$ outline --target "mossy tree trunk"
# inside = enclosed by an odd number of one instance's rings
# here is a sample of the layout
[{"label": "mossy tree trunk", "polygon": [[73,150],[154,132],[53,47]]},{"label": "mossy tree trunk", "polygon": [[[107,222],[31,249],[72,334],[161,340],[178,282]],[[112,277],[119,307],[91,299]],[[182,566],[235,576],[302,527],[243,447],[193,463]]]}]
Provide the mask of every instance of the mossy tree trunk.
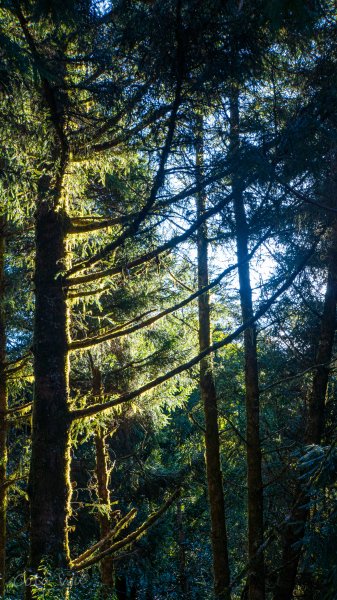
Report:
[{"label": "mossy tree trunk", "polygon": [[[228,545],[224,503],[223,482],[221,467],[217,398],[212,366],[212,360],[209,356],[202,359],[200,363],[200,389],[205,415],[205,454],[208,492],[211,522],[211,536],[213,559],[214,581],[215,598],[227,600],[230,598],[230,575],[228,555]],[[209,283],[208,264],[208,252],[207,225],[205,221],[198,230],[197,239],[198,269],[198,288],[206,287]],[[210,312],[209,293],[199,296],[198,304],[199,324],[199,347],[201,351],[211,345]],[[198,184],[203,173],[203,127],[202,118],[198,118],[196,130],[196,179]],[[197,216],[198,218],[206,211],[206,195],[200,190],[197,194]]]},{"label": "mossy tree trunk", "polygon": [[[99,514],[100,537],[103,538],[108,534],[112,526],[111,521],[111,505],[109,483],[110,485],[110,471],[108,463],[108,454],[106,444],[106,432],[104,428],[100,426],[96,429],[95,438],[96,462],[97,491],[99,502],[103,509]],[[100,568],[102,587],[102,598],[110,598],[114,590],[114,563],[113,556],[106,556],[100,563]],[[92,365],[93,377],[93,394],[96,399],[101,395],[102,389],[102,381],[100,369]]]},{"label": "mossy tree trunk", "polygon": [[[244,336],[245,370],[246,431],[247,451],[248,522],[248,557],[249,563],[248,596],[249,600],[265,600],[265,585],[264,558],[262,550],[264,532],[263,527],[263,498],[262,461],[260,437],[260,421],[259,378],[258,373],[256,327],[254,325],[245,329]],[[241,310],[243,323],[253,317],[252,288],[250,278],[249,249],[249,231],[245,209],[242,184],[240,179],[239,166],[240,141],[239,136],[240,127],[239,118],[239,95],[237,90],[233,90],[230,101],[230,141],[233,164],[232,187],[236,228],[236,237]]]},{"label": "mossy tree trunk", "polygon": [[45,159],[43,164],[39,164],[40,175],[37,187],[35,221],[35,272],[34,276],[35,306],[33,343],[34,365],[34,386],[31,459],[28,491],[30,503],[30,555],[27,575],[26,598],[32,598],[31,583],[42,562],[47,563],[53,568],[68,568],[69,560],[68,535],[68,519],[70,511],[70,453],[69,382],[69,318],[62,274],[67,265],[67,250],[66,235],[68,222],[65,203],[65,180],[70,154],[66,132],[65,115],[67,100],[63,85],[66,75],[66,61],[61,60],[62,49],[54,63],[53,47],[47,55],[42,53],[20,5],[16,4],[15,11],[38,76],[37,80],[41,119],[45,128]]},{"label": "mossy tree trunk", "polygon": [[0,596],[4,598],[5,576],[6,548],[6,523],[7,501],[7,431],[6,412],[8,408],[6,367],[6,323],[4,303],[5,285],[5,217],[0,215]]},{"label": "mossy tree trunk", "polygon": [[[54,567],[64,568],[68,566],[69,557],[67,523],[70,510],[70,484],[69,479],[70,457],[70,425],[68,405],[68,378],[69,374],[68,355],[68,313],[66,299],[60,274],[66,259],[65,224],[66,220],[56,192],[54,196],[54,203],[50,201],[48,186],[50,181],[46,178],[41,181],[40,196],[36,212],[36,226],[35,315],[33,348],[34,356],[34,396],[32,438],[32,451],[29,482],[30,514],[31,522],[29,572],[36,573],[42,560],[47,561]],[[28,598],[30,593],[28,584],[27,589]],[[45,190],[47,198],[42,198]]]}]

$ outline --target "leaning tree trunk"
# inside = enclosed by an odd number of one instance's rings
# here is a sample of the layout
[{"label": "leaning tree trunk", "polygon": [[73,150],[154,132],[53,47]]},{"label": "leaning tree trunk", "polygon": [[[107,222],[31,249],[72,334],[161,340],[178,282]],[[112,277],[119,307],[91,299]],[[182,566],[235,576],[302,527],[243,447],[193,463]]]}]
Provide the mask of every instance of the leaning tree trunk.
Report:
[{"label": "leaning tree trunk", "polygon": [[5,281],[5,271],[4,267],[5,259],[5,217],[0,215],[0,597],[4,598],[5,576],[6,544],[6,522],[7,500],[7,484],[6,480],[7,464],[7,431],[6,412],[8,408],[6,371],[5,358],[6,360],[6,325],[4,305]]},{"label": "leaning tree trunk", "polygon": [[[106,445],[106,437],[104,428],[99,426],[95,434],[96,464],[97,491],[100,504],[104,506],[104,511],[99,513],[100,539],[105,538],[111,529],[111,520],[110,516],[111,510],[110,492],[109,488],[110,472],[108,465],[108,457]],[[100,568],[102,588],[102,598],[108,598],[112,596],[114,589],[114,561],[113,556],[106,556],[100,563]],[[100,396],[102,391],[102,382],[100,369],[92,365],[93,377],[93,396],[96,398]]]},{"label": "leaning tree trunk", "polygon": [[[326,288],[316,360],[317,367],[313,378],[311,395],[309,399],[308,418],[305,439],[305,443],[308,445],[321,443],[324,430],[325,414],[325,401],[330,371],[329,364],[332,358],[336,319],[337,289],[337,221],[333,226],[331,232],[332,238],[332,244],[330,252],[327,284]],[[282,563],[276,587],[274,593],[274,600],[292,600],[295,587],[305,528],[310,512],[307,507],[309,500],[304,490],[297,486],[295,504],[291,511],[283,537]]]},{"label": "leaning tree trunk", "polygon": [[[46,188],[48,181],[43,179],[40,187],[45,189],[46,199],[39,200],[36,216],[35,316],[33,349],[34,355],[34,375],[35,379],[32,436],[32,452],[30,470],[29,487],[31,528],[29,572],[36,573],[42,560],[46,560],[54,567],[67,567],[69,560],[67,525],[70,508],[70,483],[69,478],[70,456],[70,425],[68,407],[68,311],[60,273],[65,263],[66,255],[65,230],[65,216]],[[31,594],[28,578],[27,597]]]},{"label": "leaning tree trunk", "polygon": [[[248,513],[248,556],[249,562],[248,595],[249,600],[265,600],[265,585],[264,556],[262,550],[264,532],[263,527],[263,497],[262,462],[260,436],[260,427],[259,384],[257,354],[256,327],[253,325],[244,331],[245,376],[246,420],[247,460]],[[250,279],[249,250],[248,251],[249,233],[244,203],[243,190],[238,171],[240,145],[239,138],[239,99],[238,92],[234,89],[230,101],[230,138],[233,163],[232,188],[236,228],[236,236],[242,321],[245,322],[253,317],[252,289]]]},{"label": "leaning tree trunk", "polygon": [[[216,597],[226,600],[230,598],[230,574],[228,556],[228,545],[224,505],[223,482],[221,468],[217,400],[211,357],[204,357],[200,363],[200,390],[204,408],[205,420],[205,445],[206,467],[211,523],[211,536],[213,559],[214,581],[214,588]],[[205,221],[198,230],[197,240],[198,248],[198,287],[201,288],[208,285],[209,280],[208,269],[208,253],[207,226]],[[196,177],[199,190],[197,194],[197,216],[198,218],[206,211],[206,197],[201,188],[201,179],[203,172],[203,142],[202,119],[197,123],[196,148]],[[199,310],[199,346],[200,352],[211,345],[209,293],[199,296],[198,306]]]}]

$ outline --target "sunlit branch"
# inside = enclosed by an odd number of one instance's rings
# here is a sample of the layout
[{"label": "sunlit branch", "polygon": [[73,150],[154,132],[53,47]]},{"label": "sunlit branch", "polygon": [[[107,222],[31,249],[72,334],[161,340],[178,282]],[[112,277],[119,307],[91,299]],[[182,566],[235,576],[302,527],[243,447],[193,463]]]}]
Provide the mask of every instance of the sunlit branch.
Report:
[{"label": "sunlit branch", "polygon": [[110,289],[110,285],[106,285],[101,287],[93,289],[82,291],[75,292],[77,291],[75,291],[68,294],[67,298],[70,299],[80,299],[85,297],[98,295],[101,294]]},{"label": "sunlit branch", "polygon": [[118,522],[112,531],[110,531],[107,535],[76,558],[72,560],[72,567],[75,567],[79,565],[90,556],[105,545],[109,541],[117,536],[121,532],[124,527],[127,527],[136,516],[138,511],[134,508]]},{"label": "sunlit branch", "polygon": [[72,420],[79,419],[97,414],[118,405],[122,404],[140,396],[161,384],[198,364],[202,359],[215,351],[224,347],[232,342],[243,332],[252,325],[265,314],[283,292],[287,290],[306,265],[308,261],[313,255],[321,236],[315,242],[310,251],[291,275],[284,283],[257,311],[252,317],[243,323],[231,334],[227,336],[222,340],[213,344],[205,349],[189,361],[178,366],[172,370],[145,384],[138,389],[124,394],[117,398],[105,403],[91,405],[86,408],[73,411],[69,414]]},{"label": "sunlit branch", "polygon": [[139,213],[137,218],[131,224],[118,238],[106,246],[91,257],[73,266],[67,274],[72,275],[82,270],[93,266],[123,244],[127,239],[136,234],[140,226],[147,216],[150,210],[155,203],[158,191],[163,186],[165,178],[165,167],[170,153],[176,127],[178,112],[181,103],[183,76],[183,71],[180,63],[183,59],[182,54],[181,42],[180,35],[177,41],[177,45],[178,72],[174,99],[171,110],[165,142],[160,156],[158,169],[154,178],[153,185],[147,201]]},{"label": "sunlit branch", "polygon": [[126,335],[131,332],[136,331],[142,328],[151,322],[152,322],[152,318],[144,322],[145,324],[142,323],[129,328],[130,329],[124,329],[126,326],[138,321],[150,313],[154,312],[154,310],[149,310],[142,314],[127,322],[117,326],[109,330],[102,334],[80,340],[76,340],[70,343],[68,347],[70,351],[71,350],[85,349],[106,341],[109,340]]},{"label": "sunlit branch", "polygon": [[11,377],[11,375],[18,372],[26,366],[26,365],[29,361],[32,355],[28,354],[24,356],[15,361],[8,363],[6,363],[5,368],[5,372],[8,377]]},{"label": "sunlit branch", "polygon": [[[86,339],[71,342],[69,346],[69,350],[76,350],[88,348],[112,339],[131,334],[151,325],[166,316],[182,308],[220,283],[223,278],[237,268],[243,263],[237,263],[227,268],[223,271],[211,282],[206,286],[198,290],[180,302],[164,310],[143,322],[126,329],[121,326],[92,337],[84,338]],[[265,239],[265,235],[263,239],[259,241],[244,262],[249,261]],[[141,314],[135,321],[143,317]]]},{"label": "sunlit branch", "polygon": [[[132,260],[125,264],[112,267],[98,272],[72,278],[65,279],[65,286],[70,286],[93,282],[104,277],[117,274],[147,262],[158,256],[167,250],[172,249],[179,244],[185,241],[199,228],[202,223],[210,217],[216,214],[226,206],[229,204],[232,198],[232,194],[229,194],[214,206],[205,211],[194,223],[194,224],[183,233],[175,236],[160,246]],[[66,273],[66,277],[72,274],[72,269]]]},{"label": "sunlit branch", "polygon": [[162,516],[179,496],[180,494],[180,489],[176,490],[162,506],[159,510],[153,513],[148,518],[142,525],[123,539],[118,541],[107,549],[90,559],[79,564],[73,566],[73,571],[79,571],[87,568],[100,561],[105,557],[115,553],[121,549],[131,544],[138,539]]},{"label": "sunlit branch", "polygon": [[1,487],[4,489],[8,489],[12,486],[19,482],[19,481],[23,481],[27,479],[29,474],[28,472],[25,474],[21,474],[21,475],[17,477],[13,476],[5,481],[3,485]]},{"label": "sunlit branch", "polygon": [[67,234],[71,235],[94,232],[103,229],[116,225],[122,225],[126,223],[130,218],[126,216],[124,217],[119,217],[97,221],[80,223],[76,223],[76,219],[73,219],[71,224],[67,227]]},{"label": "sunlit branch", "polygon": [[9,409],[5,411],[0,411],[0,415],[3,416],[3,415],[8,418],[8,420],[12,422],[24,417],[30,416],[32,408],[32,402],[28,402],[20,406]]}]

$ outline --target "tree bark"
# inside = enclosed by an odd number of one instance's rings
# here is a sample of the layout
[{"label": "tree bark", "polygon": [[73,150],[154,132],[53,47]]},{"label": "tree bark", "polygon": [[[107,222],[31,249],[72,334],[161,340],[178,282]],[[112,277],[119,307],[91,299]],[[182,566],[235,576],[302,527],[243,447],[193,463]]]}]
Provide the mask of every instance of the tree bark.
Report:
[{"label": "tree bark", "polygon": [[34,390],[32,432],[32,445],[28,491],[30,502],[30,554],[26,582],[26,598],[32,598],[33,578],[42,562],[49,563],[50,567],[66,568],[69,563],[68,532],[68,519],[70,512],[70,422],[68,405],[69,393],[69,361],[68,356],[69,334],[69,320],[62,273],[66,268],[67,256],[66,237],[67,221],[64,190],[66,169],[69,161],[69,148],[64,115],[66,96],[62,84],[66,77],[65,61],[60,60],[64,47],[59,44],[59,54],[51,45],[48,57],[43,54],[42,49],[19,3],[16,4],[15,12],[37,73],[35,90],[38,94],[39,112],[46,132],[45,139],[46,144],[44,164],[39,163],[40,176],[38,183],[35,219],[35,306],[33,347],[34,359]]},{"label": "tree bark", "polygon": [[[104,505],[104,512],[99,514],[100,537],[103,538],[108,534],[111,528],[110,512],[111,512],[110,492],[109,488],[110,474],[108,466],[108,458],[105,437],[105,430],[100,426],[98,426],[95,436],[96,462],[97,492],[100,504]],[[106,556],[100,563],[100,568],[102,587],[102,598],[108,598],[112,595],[114,588],[114,563],[113,556]],[[92,366],[93,376],[93,396],[96,398],[100,396],[102,391],[102,384],[101,373],[99,368]]]},{"label": "tree bark", "polygon": [[6,355],[6,322],[4,305],[5,283],[5,217],[0,215],[0,597],[4,598],[5,578],[6,546],[6,523],[7,501],[7,489],[6,485],[7,473],[7,431],[6,412],[8,408],[7,386],[6,367],[5,363]]},{"label": "tree bark", "polygon": [[[223,483],[221,467],[217,399],[212,367],[212,358],[208,356],[200,360],[200,389],[205,415],[205,458],[211,522],[211,538],[213,558],[214,582],[214,588],[216,599],[230,600],[230,575],[228,555],[228,546],[224,502]],[[208,267],[208,252],[207,225],[205,221],[198,229],[197,240],[198,268],[198,287],[201,288],[208,285],[209,280]],[[209,293],[207,292],[198,298],[199,326],[199,347],[201,352],[211,344]],[[203,171],[203,133],[202,117],[197,122],[196,147],[196,178],[198,187]],[[206,211],[206,197],[200,186],[197,195],[197,219]]]},{"label": "tree bark", "polygon": [[149,584],[147,585],[146,594],[146,600],[154,600],[154,598],[153,589],[151,584]]},{"label": "tree bark", "polygon": [[69,563],[68,530],[68,519],[70,512],[70,422],[68,405],[69,395],[69,322],[66,295],[64,290],[62,273],[67,267],[67,256],[66,233],[68,221],[65,209],[65,176],[69,158],[69,151],[64,114],[65,95],[59,93],[66,76],[65,62],[58,60],[53,79],[45,74],[50,71],[48,61],[53,55],[53,49],[48,60],[41,53],[24,13],[18,4],[16,13],[39,77],[40,114],[46,126],[46,141],[48,145],[44,164],[39,166],[41,174],[38,183],[35,223],[35,307],[33,344],[34,364],[34,390],[32,432],[32,445],[28,491],[30,502],[30,553],[25,597],[32,598],[32,575],[36,574],[42,561],[52,568],[67,568]]},{"label": "tree bark", "polygon": [[332,233],[333,239],[333,246],[330,253],[327,283],[322,316],[319,342],[316,357],[316,363],[318,366],[313,377],[312,392],[309,403],[308,418],[308,423],[306,433],[306,438],[307,444],[320,444],[324,430],[325,418],[325,401],[330,371],[330,367],[329,363],[332,358],[336,321],[337,285],[337,221],[333,227]]},{"label": "tree bark", "polygon": [[[29,572],[36,573],[42,560],[47,561],[54,567],[67,567],[69,559],[67,524],[70,511],[70,483],[69,479],[70,457],[70,423],[68,409],[68,344],[69,340],[68,327],[68,311],[60,273],[66,259],[66,249],[64,228],[65,218],[62,209],[49,201],[40,200],[36,212],[35,314],[33,350],[34,354],[34,375],[35,379],[32,436],[32,452],[30,469],[29,486],[31,530]],[[27,597],[30,597],[30,588],[28,580]]]},{"label": "tree bark", "polygon": [[[329,365],[332,358],[336,321],[337,289],[337,222],[334,222],[331,232],[332,242],[330,251],[327,283],[322,316],[319,339],[315,362],[318,366],[313,377],[312,390],[309,400],[308,413],[308,418],[305,437],[305,443],[308,445],[321,443],[324,431],[325,415],[325,402],[330,370]],[[274,594],[274,600],[292,600],[302,548],[302,542],[307,521],[310,515],[307,505],[309,501],[306,491],[297,486],[295,504],[290,513],[287,525],[284,532],[281,568]]]},{"label": "tree bark", "polygon": [[127,585],[127,581],[125,575],[116,577],[116,592],[117,600],[128,600]]},{"label": "tree bark", "polygon": [[[263,497],[262,464],[260,433],[259,379],[258,372],[256,329],[255,324],[245,330],[244,335],[245,370],[246,424],[247,456],[248,517],[248,556],[250,568],[248,583],[248,600],[265,600],[265,583],[264,560],[263,552],[259,551],[263,543],[264,528],[263,521]],[[239,93],[233,89],[230,101],[230,140],[233,163],[232,188],[236,228],[236,236],[241,309],[243,323],[253,317],[252,289],[250,279],[249,250],[249,232],[244,203],[242,184],[237,170],[240,147],[239,133],[240,129],[239,114]]]},{"label": "tree bark", "polygon": [[182,504],[180,499],[178,499],[177,506],[177,526],[178,540],[178,544],[179,572],[179,584],[181,592],[182,598],[186,599],[188,596],[188,581],[186,571],[186,563],[185,540],[185,536],[184,532],[183,519]]},{"label": "tree bark", "polygon": [[134,583],[131,588],[130,593],[129,600],[137,600],[137,587]]}]

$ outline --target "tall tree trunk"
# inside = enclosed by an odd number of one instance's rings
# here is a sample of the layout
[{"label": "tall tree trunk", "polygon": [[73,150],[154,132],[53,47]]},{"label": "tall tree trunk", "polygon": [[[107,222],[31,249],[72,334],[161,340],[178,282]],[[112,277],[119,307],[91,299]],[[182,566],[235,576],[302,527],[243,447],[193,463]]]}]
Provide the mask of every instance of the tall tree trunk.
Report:
[{"label": "tall tree trunk", "polygon": [[[265,584],[264,557],[261,549],[263,542],[263,499],[262,462],[260,438],[260,423],[259,388],[256,335],[256,328],[255,324],[244,331],[245,374],[246,418],[248,505],[248,555],[250,568],[248,583],[248,600],[265,600]],[[242,318],[244,322],[253,317],[252,289],[250,279],[249,251],[248,247],[249,239],[249,232],[245,210],[242,184],[237,169],[240,148],[239,133],[239,96],[237,90],[233,90],[230,102],[230,139],[233,164],[232,187],[236,228],[236,236],[241,308]]]},{"label": "tall tree trunk", "polygon": [[124,575],[116,577],[116,592],[117,600],[128,600],[127,586],[127,582],[126,577]]},{"label": "tall tree trunk", "polygon": [[7,471],[7,431],[6,412],[8,408],[7,387],[6,368],[5,364],[6,354],[6,323],[4,305],[5,283],[5,217],[0,215],[0,596],[4,598],[5,576],[6,544],[6,522],[7,500],[6,473]]},{"label": "tall tree trunk", "polygon": [[[337,221],[332,226],[332,245],[330,253],[327,283],[322,316],[319,340],[316,356],[317,367],[313,378],[311,394],[309,400],[308,419],[305,438],[306,444],[320,444],[324,430],[325,414],[325,402],[329,376],[329,364],[332,358],[336,322],[337,286]],[[293,596],[302,546],[301,542],[304,535],[306,523],[309,517],[309,510],[307,506],[309,499],[304,490],[298,486],[296,490],[296,499],[288,520],[289,522],[285,529],[283,539],[282,561],[278,579],[274,594],[274,600],[291,600]]]},{"label": "tall tree trunk", "polygon": [[[34,354],[34,374],[35,380],[32,437],[32,451],[29,484],[31,530],[29,571],[33,573],[37,571],[42,559],[47,560],[55,567],[67,567],[69,559],[67,524],[70,508],[70,483],[69,478],[70,456],[70,427],[68,407],[68,374],[69,370],[68,357],[68,311],[60,273],[66,261],[65,227],[65,217],[62,209],[51,202],[47,200],[39,202],[36,213],[35,317],[33,350]],[[31,593],[27,585],[27,598]],[[41,183],[48,186],[47,180]]]},{"label": "tall tree trunk", "polygon": [[[45,139],[47,145],[45,163],[39,167],[41,174],[38,184],[35,220],[35,309],[33,351],[34,355],[34,388],[31,459],[28,491],[30,502],[30,555],[27,575],[26,598],[32,598],[32,576],[36,573],[42,561],[49,563],[51,567],[67,567],[69,563],[68,532],[68,519],[70,511],[70,423],[68,402],[69,396],[69,323],[66,294],[63,288],[62,272],[67,266],[66,232],[67,222],[64,191],[66,170],[69,162],[69,151],[64,114],[66,94],[62,85],[66,77],[65,61],[61,60],[64,48],[62,43],[57,54],[51,47],[50,57],[44,57],[19,3],[16,4],[15,11],[37,72],[39,76],[40,113],[47,132]],[[52,78],[45,74],[49,72],[48,61],[57,57],[58,66]]]},{"label": "tall tree trunk", "polygon": [[[69,318],[62,274],[67,266],[67,251],[66,236],[68,220],[66,212],[65,177],[69,159],[69,148],[63,111],[62,82],[66,76],[66,65],[61,59],[53,84],[46,75],[48,69],[23,12],[18,4],[17,16],[40,78],[40,110],[48,131],[45,141],[48,145],[45,163],[41,167],[41,174],[38,184],[35,220],[35,306],[33,348],[34,360],[34,389],[32,431],[32,444],[28,490],[30,503],[30,552],[26,590],[26,597],[30,598],[32,594],[30,574],[36,573],[42,561],[49,563],[52,568],[64,568],[69,565],[68,522],[70,511],[70,434],[71,423],[69,416]],[[62,44],[60,50],[59,59],[63,51]]]},{"label": "tall tree trunk", "polygon": [[[97,488],[99,502],[104,506],[104,512],[99,512],[100,537],[103,538],[107,535],[111,528],[111,521],[110,517],[111,507],[109,485],[110,477],[110,473],[108,465],[108,455],[107,453],[105,431],[100,425],[95,433],[96,465]],[[112,556],[108,556],[100,562],[100,568],[102,587],[102,598],[107,598],[112,595],[114,588],[114,561]],[[102,381],[100,369],[92,365],[93,377],[93,394],[96,398],[100,396],[102,391]]]},{"label": "tall tree trunk", "polygon": [[137,588],[136,584],[133,584],[130,591],[129,600],[137,600]]},{"label": "tall tree trunk", "polygon": [[[224,505],[223,482],[221,468],[217,400],[212,367],[212,360],[209,356],[200,361],[200,388],[205,414],[205,445],[206,467],[211,523],[211,537],[213,558],[214,580],[214,588],[216,597],[226,600],[230,599],[230,575],[228,555],[228,545]],[[202,117],[197,122],[196,143],[196,178],[199,189],[197,196],[197,217],[201,216],[206,210],[206,197],[201,188],[200,182],[203,172],[203,130]],[[208,285],[209,280],[208,269],[208,251],[207,226],[206,221],[198,230],[197,240],[198,248],[198,287],[201,288]],[[198,306],[199,310],[199,347],[201,352],[211,344],[209,293],[199,296]]]},{"label": "tall tree trunk", "polygon": [[336,324],[337,282],[337,222],[335,222],[332,232],[333,238],[333,246],[330,253],[327,283],[322,316],[320,334],[316,357],[316,363],[318,366],[313,377],[312,392],[309,403],[308,420],[306,435],[306,440],[307,444],[320,444],[324,430],[325,418],[325,402],[326,394],[329,378],[330,368],[329,364],[332,358],[333,347]]},{"label": "tall tree trunk", "polygon": [[178,498],[177,507],[177,526],[178,540],[179,562],[179,582],[182,598],[186,599],[188,595],[188,583],[186,571],[186,561],[185,542],[185,538],[183,522],[182,502]]},{"label": "tall tree trunk", "polygon": [[146,591],[146,600],[154,600],[153,588],[151,584],[149,583],[148,583]]}]

